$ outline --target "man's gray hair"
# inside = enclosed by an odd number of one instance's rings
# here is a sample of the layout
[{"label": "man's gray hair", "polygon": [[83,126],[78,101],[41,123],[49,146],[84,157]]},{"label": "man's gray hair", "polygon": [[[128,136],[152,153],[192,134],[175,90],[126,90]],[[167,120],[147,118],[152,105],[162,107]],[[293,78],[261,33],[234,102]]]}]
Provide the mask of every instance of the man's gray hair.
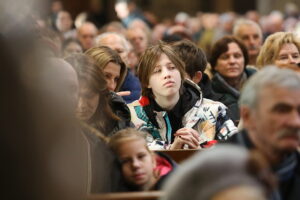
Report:
[{"label": "man's gray hair", "polygon": [[300,89],[300,75],[296,72],[292,70],[285,68],[279,68],[275,66],[267,66],[262,69],[252,76],[246,83],[241,92],[240,98],[239,101],[240,106],[243,105],[247,106],[251,109],[255,109],[257,105],[258,99],[259,101],[259,96],[264,88],[272,86],[278,87],[282,87],[288,89]]},{"label": "man's gray hair", "polygon": [[263,37],[262,31],[260,26],[255,22],[251,20],[245,19],[239,19],[239,21],[238,19],[234,25],[233,30],[233,35],[237,36],[239,35],[239,31],[240,27],[244,25],[253,26],[257,29],[261,38]]},{"label": "man's gray hair", "polygon": [[101,46],[102,40],[106,38],[111,36],[115,36],[119,38],[122,42],[123,46],[124,47],[126,51],[130,51],[130,45],[129,41],[125,38],[125,36],[119,33],[115,32],[106,32],[104,33],[103,33],[99,35],[95,38],[95,42],[97,46]]},{"label": "man's gray hair", "polygon": [[259,190],[261,190],[261,185],[255,177],[250,175],[247,171],[248,162],[250,157],[249,151],[247,151],[244,147],[226,144],[221,144],[212,149],[198,153],[190,159],[185,162],[169,177],[164,186],[165,195],[159,200],[184,200],[188,199],[199,200],[208,200],[213,198],[213,196],[228,188],[243,185],[249,185],[255,187]]}]

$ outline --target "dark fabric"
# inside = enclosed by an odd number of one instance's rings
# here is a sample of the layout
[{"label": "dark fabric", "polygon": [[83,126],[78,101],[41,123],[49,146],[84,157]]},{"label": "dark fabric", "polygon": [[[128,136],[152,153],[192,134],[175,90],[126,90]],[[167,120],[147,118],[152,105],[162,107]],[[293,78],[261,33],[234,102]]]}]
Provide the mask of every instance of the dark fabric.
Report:
[{"label": "dark fabric", "polygon": [[210,99],[214,101],[218,101],[220,102],[221,98],[222,100],[223,95],[218,93],[214,91],[213,92],[211,81],[209,78],[207,74],[203,73],[203,76],[201,80],[198,85],[201,88],[203,95],[204,98]]},{"label": "dark fabric", "polygon": [[130,91],[131,93],[131,94],[127,96],[123,96],[122,98],[124,99],[127,104],[139,99],[141,94],[141,87],[139,79],[135,76],[133,74],[130,70],[128,70],[124,81],[120,89],[120,91]]},{"label": "dark fabric", "polygon": [[117,164],[116,158],[107,145],[99,138],[95,134],[91,133],[87,130],[82,130],[87,139],[89,144],[90,160],[91,172],[90,177],[91,175],[91,188],[90,193],[100,193],[115,192],[119,190],[120,186],[121,174]]},{"label": "dark fabric", "polygon": [[[185,114],[186,113],[194,106],[199,99],[199,92],[196,88],[192,87],[187,83],[184,83],[182,89],[182,93],[177,103],[172,110],[168,111],[167,112],[170,122],[172,129],[172,135],[171,142],[173,142],[174,138],[174,133],[179,129],[183,127],[182,123],[182,119]],[[155,101],[155,100],[150,98],[150,103],[145,110],[147,114],[147,116],[153,116],[148,118],[150,120],[152,124],[157,125],[157,128],[159,128],[155,118],[155,113],[152,111],[164,111],[164,109],[159,106]]]},{"label": "dark fabric", "polygon": [[111,92],[110,107],[111,105],[112,110],[120,119],[115,124],[113,129],[109,134],[108,136],[110,136],[116,132],[122,129],[129,127],[134,127],[133,123],[131,121],[131,116],[130,111],[124,100],[114,92]]},{"label": "dark fabric", "polygon": [[[239,96],[240,96],[240,92],[228,85],[222,77],[217,73],[216,73],[213,78],[211,83],[212,85],[212,89],[217,93],[221,94],[222,96],[218,101],[222,102],[224,104],[228,107],[228,114],[229,116],[235,123],[239,121],[240,117],[238,102]],[[247,79],[251,76],[257,71],[255,70],[250,68],[246,68],[245,71],[246,77]]]},{"label": "dark fabric", "polygon": [[[278,165],[277,166],[273,166],[273,170],[274,172],[277,176],[279,184],[279,192],[280,198],[278,199],[285,200],[299,200],[300,198],[300,156],[299,152],[295,151],[289,155],[287,155],[283,161]],[[246,147],[247,149],[251,149],[255,148],[248,135],[247,131],[244,130],[234,135],[225,142],[240,145]],[[278,200],[276,193],[277,192],[273,192],[276,194],[273,194],[271,199],[274,200]]]}]

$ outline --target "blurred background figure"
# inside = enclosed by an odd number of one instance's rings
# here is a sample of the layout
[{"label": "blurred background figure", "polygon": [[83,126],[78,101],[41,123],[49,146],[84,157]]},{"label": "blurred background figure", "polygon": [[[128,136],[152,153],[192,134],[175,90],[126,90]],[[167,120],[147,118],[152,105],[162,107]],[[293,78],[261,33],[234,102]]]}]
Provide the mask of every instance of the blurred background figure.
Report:
[{"label": "blurred background figure", "polygon": [[72,38],[76,38],[76,31],[77,30],[73,29],[73,21],[69,12],[65,11],[59,11],[57,15],[56,22],[56,27],[59,32],[62,36],[64,40],[67,39]]},{"label": "blurred background figure", "polygon": [[54,0],[51,2],[50,15],[48,17],[48,24],[55,30],[57,30],[56,23],[57,16],[60,10],[61,11],[62,11],[64,7],[63,8],[63,4],[62,1],[58,0]]},{"label": "blurred background figure", "polygon": [[140,28],[129,28],[128,30],[127,28],[126,36],[131,43],[133,47],[133,49],[138,57],[139,59],[141,56],[148,47],[150,44],[150,35],[149,31],[148,34],[144,29]]},{"label": "blurred background figure", "polygon": [[250,200],[266,200],[270,197],[275,185],[274,176],[271,172],[267,162],[259,153],[250,153],[244,148],[236,146],[226,145],[217,145],[216,148],[206,151],[200,152],[186,162],[175,171],[167,181],[164,187],[166,194],[161,200],[183,200],[187,199],[202,200],[237,200],[241,199]]},{"label": "blurred background figure", "polygon": [[151,25],[149,21],[147,20],[143,14],[138,8],[135,2],[131,0],[117,0],[115,4],[115,10],[119,19],[122,21],[123,25],[127,28],[131,24],[133,20],[137,19],[141,19],[151,27]]},{"label": "blurred background figure", "polygon": [[65,57],[66,57],[70,55],[76,53],[82,53],[83,51],[82,47],[79,41],[75,39],[70,38],[70,39],[65,40],[62,44],[62,56]]},{"label": "blurred background figure", "polygon": [[263,38],[262,31],[259,25],[260,24],[255,23],[254,21],[241,19],[236,22],[233,29],[233,35],[240,39],[243,42],[247,49],[249,58],[248,66],[256,67],[256,60],[263,42]]},{"label": "blurred background figure", "polygon": [[219,17],[219,23],[214,33],[213,42],[214,42],[225,36],[230,35],[231,35],[233,30],[233,26],[235,22],[236,17],[234,12],[228,12],[221,14]]},{"label": "blurred background figure", "polygon": [[85,51],[90,48],[91,48],[95,45],[94,40],[98,33],[98,29],[97,28],[93,23],[89,22],[86,22],[81,25],[81,26],[77,28],[77,37],[81,44],[83,49],[83,51]]},{"label": "blurred background figure", "polygon": [[292,33],[284,32],[279,32],[271,35],[267,38],[261,49],[261,51],[257,59],[257,66],[261,68],[267,65],[276,65],[280,67],[287,67],[296,70],[298,70],[299,66],[298,65],[300,62],[300,40],[298,36]]}]

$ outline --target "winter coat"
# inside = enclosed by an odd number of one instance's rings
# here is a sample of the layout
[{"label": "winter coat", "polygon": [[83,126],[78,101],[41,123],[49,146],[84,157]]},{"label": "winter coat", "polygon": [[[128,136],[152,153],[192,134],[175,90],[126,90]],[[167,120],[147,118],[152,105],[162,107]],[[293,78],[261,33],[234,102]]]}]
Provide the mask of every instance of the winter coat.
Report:
[{"label": "winter coat", "polygon": [[[208,99],[202,98],[202,94],[200,89],[196,84],[187,79],[183,85],[185,91],[180,98],[184,96],[187,99],[191,100],[182,104],[187,105],[191,102],[196,102],[188,108],[183,108],[183,110],[187,110],[182,117],[182,127],[192,128],[199,132],[200,144],[214,140],[225,140],[236,132],[237,128],[234,126],[233,121],[228,118],[226,106],[219,102],[216,102]],[[150,119],[151,116],[147,116],[145,109],[149,106],[149,100],[147,97],[143,97],[138,101],[136,101],[128,105],[131,113],[132,121],[136,127],[137,127],[141,130],[148,132],[147,137],[147,141],[150,149],[169,149],[172,142],[173,134],[171,124],[168,115],[166,111],[154,111],[155,115],[155,119],[158,125],[158,127],[153,124]]]},{"label": "winter coat", "polygon": [[[240,118],[239,108],[238,104],[238,100],[240,95],[240,91],[237,90],[229,85],[219,73],[216,73],[213,78],[212,81],[212,87],[213,91],[222,95],[222,98],[221,98],[217,100],[221,102],[224,104],[228,107],[228,114],[231,119],[235,122],[238,122]],[[247,79],[256,72],[256,70],[249,68],[245,68],[245,72],[246,78]]]},{"label": "winter coat", "polygon": [[114,127],[112,131],[107,135],[110,136],[116,132],[123,129],[130,127],[134,127],[134,126],[131,122],[131,116],[130,111],[128,107],[124,101],[120,96],[113,92],[111,92],[110,105],[111,108],[114,114],[118,116],[121,119],[116,122]]}]

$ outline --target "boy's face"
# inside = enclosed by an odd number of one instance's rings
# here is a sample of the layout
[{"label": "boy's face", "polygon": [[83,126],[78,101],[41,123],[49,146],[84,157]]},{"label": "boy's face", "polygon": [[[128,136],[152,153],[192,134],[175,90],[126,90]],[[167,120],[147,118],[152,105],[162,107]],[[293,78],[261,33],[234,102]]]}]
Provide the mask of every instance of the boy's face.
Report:
[{"label": "boy's face", "polygon": [[156,166],[154,155],[151,154],[146,147],[146,142],[140,139],[136,139],[127,142],[120,145],[118,149],[118,156],[121,162],[123,176],[128,184],[135,186],[142,189],[153,186],[155,182],[154,169]]}]

